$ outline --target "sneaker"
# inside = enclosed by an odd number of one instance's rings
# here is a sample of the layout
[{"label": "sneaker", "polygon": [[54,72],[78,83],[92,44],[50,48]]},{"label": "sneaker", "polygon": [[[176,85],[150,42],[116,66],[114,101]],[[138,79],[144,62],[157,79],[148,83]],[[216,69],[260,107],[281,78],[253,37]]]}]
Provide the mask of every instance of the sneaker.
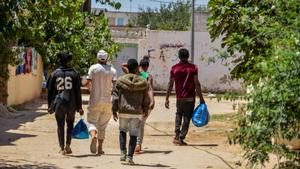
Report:
[{"label": "sneaker", "polygon": [[182,146],[186,146],[188,144],[182,140],[184,139],[179,139],[179,145]]},{"label": "sneaker", "polygon": [[130,165],[134,165],[135,164],[132,157],[127,157],[126,159],[126,163],[124,164]]},{"label": "sneaker", "polygon": [[140,154],[141,152],[141,145],[136,145],[135,152],[135,154]]},{"label": "sneaker", "polygon": [[120,161],[125,161],[126,159],[126,151],[121,151]]},{"label": "sneaker", "polygon": [[92,153],[96,153],[97,151],[97,138],[96,137],[92,138],[92,140],[90,146],[90,152]]},{"label": "sneaker", "polygon": [[179,139],[175,138],[173,140],[173,144],[178,145],[179,145]]},{"label": "sneaker", "polygon": [[65,150],[64,148],[65,154],[72,154],[72,151],[69,145],[66,145]]}]

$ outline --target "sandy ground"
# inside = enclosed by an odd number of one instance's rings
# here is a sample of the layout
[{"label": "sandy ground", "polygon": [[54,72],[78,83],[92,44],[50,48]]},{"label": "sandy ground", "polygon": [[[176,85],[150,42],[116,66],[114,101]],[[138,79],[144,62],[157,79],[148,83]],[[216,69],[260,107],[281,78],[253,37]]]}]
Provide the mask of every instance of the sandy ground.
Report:
[{"label": "sandy ground", "polygon": [[[54,115],[48,115],[46,111],[47,106],[45,100],[39,99],[25,105],[20,117],[10,119],[0,118],[0,168],[16,168],[20,169],[31,168],[52,168],[57,169],[62,168],[79,169],[102,168],[116,169],[121,168],[155,168],[178,169],[201,169],[212,168],[219,169],[246,168],[239,165],[242,161],[242,150],[237,146],[232,146],[228,144],[227,137],[228,132],[234,127],[233,123],[228,123],[220,121],[211,121],[208,126],[201,128],[196,128],[191,124],[189,133],[186,140],[189,144],[188,146],[175,146],[172,144],[175,114],[175,98],[171,96],[170,101],[171,109],[164,109],[164,97],[157,96],[155,108],[148,119],[145,129],[145,135],[142,154],[134,156],[135,166],[122,165],[119,160],[118,127],[118,123],[111,120],[106,131],[106,138],[104,144],[105,155],[97,156],[90,154],[89,149],[90,140],[72,140],[72,146],[73,154],[68,156],[62,156],[58,154],[58,142],[56,132],[56,124]],[[205,99],[211,114],[221,114],[234,112],[232,102],[226,101],[217,102],[216,100]],[[86,111],[88,96],[85,94],[84,99],[85,104],[84,108]],[[80,115],[76,114],[77,120]]]}]

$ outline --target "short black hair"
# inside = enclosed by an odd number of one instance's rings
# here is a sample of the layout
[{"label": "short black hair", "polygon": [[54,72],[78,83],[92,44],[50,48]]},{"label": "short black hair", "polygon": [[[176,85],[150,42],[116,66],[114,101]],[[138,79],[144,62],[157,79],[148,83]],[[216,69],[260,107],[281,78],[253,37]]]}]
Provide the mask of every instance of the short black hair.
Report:
[{"label": "short black hair", "polygon": [[57,58],[60,63],[62,64],[66,64],[70,61],[72,60],[72,54],[67,51],[61,51],[63,52],[59,52],[57,55]]},{"label": "short black hair", "polygon": [[149,63],[150,61],[148,56],[144,56],[142,60],[140,60],[140,64],[138,64],[142,67],[149,67]]},{"label": "short black hair", "polygon": [[187,49],[183,48],[181,48],[178,52],[179,59],[185,59],[189,58],[189,51]]},{"label": "short black hair", "polygon": [[129,59],[127,62],[127,66],[130,74],[131,73],[136,73],[136,71],[139,65],[138,64],[137,60],[135,59]]}]

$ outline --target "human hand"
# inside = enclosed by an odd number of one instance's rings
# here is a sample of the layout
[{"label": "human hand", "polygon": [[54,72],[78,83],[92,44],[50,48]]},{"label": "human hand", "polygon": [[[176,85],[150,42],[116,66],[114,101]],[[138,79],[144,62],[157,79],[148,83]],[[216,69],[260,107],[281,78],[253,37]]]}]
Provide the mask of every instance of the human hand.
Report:
[{"label": "human hand", "polygon": [[167,98],[165,101],[165,106],[168,110],[169,108],[169,100]]},{"label": "human hand", "polygon": [[202,98],[204,97],[200,98],[200,104],[205,104],[205,100]]},{"label": "human hand", "polygon": [[84,113],[83,109],[79,109],[78,111],[81,117],[82,115],[83,117]]},{"label": "human hand", "polygon": [[117,113],[113,113],[113,117],[114,121],[117,121],[118,119],[118,114]]},{"label": "human hand", "polygon": [[154,107],[154,102],[151,102],[149,108],[151,111]]},{"label": "human hand", "polygon": [[55,112],[50,108],[48,108],[48,113],[51,114]]},{"label": "human hand", "polygon": [[143,114],[143,118],[147,118],[148,114],[148,112],[144,112]]}]

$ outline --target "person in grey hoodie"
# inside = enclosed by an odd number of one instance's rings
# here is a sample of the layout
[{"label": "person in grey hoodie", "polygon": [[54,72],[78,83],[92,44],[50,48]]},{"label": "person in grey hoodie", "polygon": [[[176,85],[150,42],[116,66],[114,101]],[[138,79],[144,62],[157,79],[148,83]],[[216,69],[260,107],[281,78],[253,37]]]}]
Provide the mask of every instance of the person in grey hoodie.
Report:
[{"label": "person in grey hoodie", "polygon": [[[150,99],[148,93],[148,84],[146,80],[142,78],[138,75],[138,62],[134,59],[129,59],[127,63],[129,73],[119,77],[113,90],[112,95],[112,110],[114,119],[116,122],[119,118],[119,128],[120,132],[119,135],[119,139],[121,154],[120,161],[126,161],[127,164],[132,165],[134,164],[133,160],[133,156],[134,152],[136,146],[137,138],[140,134],[140,125],[141,127],[143,117],[146,117],[148,112],[150,103]],[[129,144],[128,151],[127,155],[126,140],[126,133],[129,132],[130,139]]]}]

